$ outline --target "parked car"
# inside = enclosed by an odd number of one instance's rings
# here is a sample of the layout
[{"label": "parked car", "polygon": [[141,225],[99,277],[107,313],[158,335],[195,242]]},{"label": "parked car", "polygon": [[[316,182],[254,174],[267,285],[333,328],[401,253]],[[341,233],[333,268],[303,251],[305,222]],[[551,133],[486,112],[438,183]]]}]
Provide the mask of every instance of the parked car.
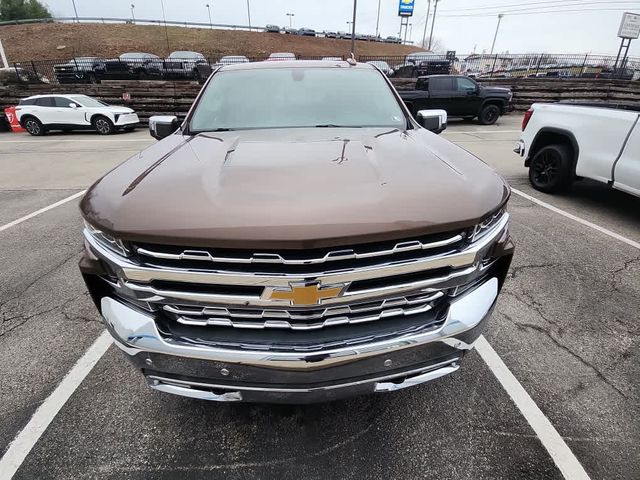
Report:
[{"label": "parked car", "polygon": [[375,66],[388,76],[392,76],[394,74],[394,70],[389,66],[387,62],[383,61],[375,60],[377,61],[369,61],[365,63],[367,63]]},{"label": "parked car", "polygon": [[281,52],[279,53],[273,53],[268,57],[266,61],[285,61],[296,60],[296,58],[295,54],[287,52]]},{"label": "parked car", "polygon": [[512,109],[512,93],[508,88],[482,86],[469,77],[457,75],[435,75],[418,78],[414,90],[398,90],[400,95],[413,115],[417,116],[420,111],[426,109],[443,109],[452,117],[462,117],[468,119],[478,118],[479,122],[484,125],[490,125],[495,123],[501,115]]},{"label": "parked car", "polygon": [[98,57],[92,57],[76,57],[72,59],[67,63],[54,65],[54,73],[58,83],[62,84],[85,83],[90,83],[94,84],[99,82],[103,75],[105,68],[105,59]]},{"label": "parked car", "polygon": [[162,59],[156,55],[147,53],[131,52],[122,54],[116,59],[112,59],[104,61],[104,71],[101,73],[100,78],[121,80],[126,79],[160,79],[164,74],[164,63]]},{"label": "parked car", "polygon": [[402,39],[398,37],[393,36],[389,36],[382,40],[386,43],[391,43],[398,44],[402,43]]},{"label": "parked car", "polygon": [[451,73],[452,69],[452,61],[442,56],[435,56],[426,60],[407,62],[403,64],[394,66],[394,77],[401,78],[416,78],[421,76],[434,75],[446,75]]},{"label": "parked car", "polygon": [[162,76],[168,79],[189,79],[200,81],[207,79],[211,72],[211,68],[208,61],[204,55],[200,53],[191,51],[173,51],[163,63]]},{"label": "parked car", "polygon": [[30,135],[39,136],[53,130],[69,131],[74,130],[94,130],[103,135],[111,134],[119,130],[132,130],[139,124],[139,119],[136,113],[130,108],[119,106],[111,106],[99,100],[85,95],[67,94],[57,94],[53,95],[37,95],[28,97],[21,100],[16,108],[16,116],[21,125]]},{"label": "parked car", "polygon": [[297,33],[298,35],[303,36],[311,36],[315,37],[316,35],[316,31],[312,29],[308,28],[300,28]]},{"label": "parked car", "polygon": [[42,74],[36,73],[31,70],[15,66],[17,67],[12,67],[0,68],[0,84],[8,85],[9,84],[35,84],[50,83],[49,79]]},{"label": "parked car", "polygon": [[289,34],[296,35],[298,34],[298,30],[294,28],[289,27],[285,27],[284,32],[285,34]]},{"label": "parked car", "polygon": [[338,33],[334,32],[325,32],[324,35],[327,38],[338,38]]},{"label": "parked car", "polygon": [[533,104],[526,113],[522,123],[523,133],[514,151],[525,159],[524,166],[528,167],[530,184],[536,189],[550,194],[565,190],[577,179],[588,178],[633,195],[640,196],[640,131],[637,108],[632,111],[601,104],[585,105],[556,103],[552,104]]},{"label": "parked car", "polygon": [[229,65],[245,63],[249,63],[251,61],[245,56],[234,55],[232,56],[224,56],[218,61],[217,66],[224,65]]},{"label": "parked car", "polygon": [[91,186],[79,205],[85,222],[85,252],[79,263],[86,286],[116,344],[156,390],[205,400],[304,403],[403,389],[455,372],[486,326],[506,276],[514,248],[509,236],[507,205],[510,191],[506,181],[480,159],[420,126],[439,131],[446,125],[446,113],[425,111],[414,121],[382,73],[370,65],[303,61],[296,64],[277,62],[267,69],[259,62],[218,68],[182,123],[175,117],[150,117],[150,133],[161,141],[112,170]]},{"label": "parked car", "polygon": [[271,24],[267,24],[265,28],[266,32],[271,33],[280,33],[280,27],[276,25]]},{"label": "parked car", "polygon": [[349,32],[339,31],[337,34],[338,37],[336,38],[343,39],[351,39],[351,33]]}]

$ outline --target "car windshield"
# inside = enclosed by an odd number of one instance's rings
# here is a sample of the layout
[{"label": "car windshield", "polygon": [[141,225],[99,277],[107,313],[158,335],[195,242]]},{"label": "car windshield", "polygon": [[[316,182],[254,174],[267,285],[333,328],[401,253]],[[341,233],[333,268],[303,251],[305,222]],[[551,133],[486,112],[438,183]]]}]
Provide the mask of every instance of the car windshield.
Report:
[{"label": "car windshield", "polygon": [[190,123],[192,133],[221,130],[273,128],[319,127],[384,127],[402,129],[406,128],[406,118],[391,90],[379,72],[371,69],[307,68],[292,68],[265,68],[220,72],[213,77],[197,105]]},{"label": "car windshield", "polygon": [[88,107],[101,107],[108,106],[108,104],[94,98],[84,95],[73,95],[68,97],[75,102],[83,106]]}]

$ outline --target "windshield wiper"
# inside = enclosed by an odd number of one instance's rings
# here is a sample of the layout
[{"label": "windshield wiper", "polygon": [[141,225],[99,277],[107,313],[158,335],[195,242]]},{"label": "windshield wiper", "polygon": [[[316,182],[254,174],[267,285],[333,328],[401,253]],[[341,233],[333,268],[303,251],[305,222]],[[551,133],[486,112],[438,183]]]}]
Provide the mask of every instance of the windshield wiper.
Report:
[{"label": "windshield wiper", "polygon": [[201,131],[202,133],[221,132],[233,131],[236,129],[232,128],[217,128],[213,129],[209,129]]}]

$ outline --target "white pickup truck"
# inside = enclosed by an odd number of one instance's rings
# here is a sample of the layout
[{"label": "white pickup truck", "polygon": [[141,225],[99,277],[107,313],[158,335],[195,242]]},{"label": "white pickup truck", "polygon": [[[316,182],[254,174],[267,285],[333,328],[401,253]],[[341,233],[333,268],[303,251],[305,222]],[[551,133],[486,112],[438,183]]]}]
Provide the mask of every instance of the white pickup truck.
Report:
[{"label": "white pickup truck", "polygon": [[529,167],[529,179],[534,188],[541,191],[551,193],[565,189],[577,178],[589,178],[636,196],[640,196],[640,139],[639,112],[602,107],[581,106],[566,104],[534,104],[526,113],[523,122],[523,133],[514,151],[525,159],[524,167]]}]

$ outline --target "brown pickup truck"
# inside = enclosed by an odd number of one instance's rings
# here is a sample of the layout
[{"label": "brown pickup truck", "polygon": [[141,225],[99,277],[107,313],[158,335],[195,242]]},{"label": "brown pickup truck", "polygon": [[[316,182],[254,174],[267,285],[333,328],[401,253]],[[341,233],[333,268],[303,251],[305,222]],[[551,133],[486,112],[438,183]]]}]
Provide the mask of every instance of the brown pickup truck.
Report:
[{"label": "brown pickup truck", "polygon": [[429,131],[441,131],[446,125],[446,113],[425,111],[415,121],[384,74],[373,66],[354,62],[292,61],[223,66],[212,74],[181,125],[174,116],[150,119],[151,134],[163,140],[137,154],[94,183],[81,202],[86,250],[79,266],[90,293],[116,343],[156,390],[207,400],[305,403],[405,388],[452,373],[483,330],[503,284],[513,253],[505,207],[511,191],[505,181],[482,161]]}]

